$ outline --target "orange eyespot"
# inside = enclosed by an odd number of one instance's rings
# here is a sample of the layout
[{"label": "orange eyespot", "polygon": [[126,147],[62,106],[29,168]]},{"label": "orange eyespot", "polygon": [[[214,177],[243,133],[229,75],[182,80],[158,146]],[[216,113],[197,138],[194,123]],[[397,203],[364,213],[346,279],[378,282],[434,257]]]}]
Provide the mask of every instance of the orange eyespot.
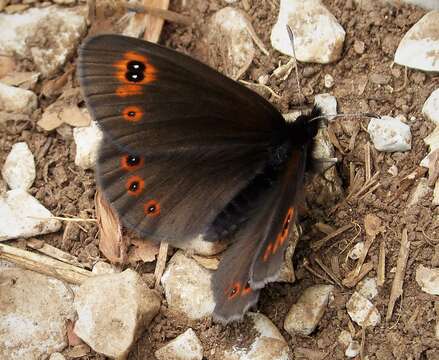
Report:
[{"label": "orange eyespot", "polygon": [[146,215],[146,216],[153,217],[160,215],[160,205],[157,201],[153,200],[149,200],[144,206],[144,211]]},{"label": "orange eyespot", "polygon": [[126,183],[126,188],[129,195],[136,196],[140,195],[144,188],[144,181],[141,177],[137,176],[132,176],[130,177],[129,177]]},{"label": "orange eyespot", "polygon": [[132,155],[128,154],[121,157],[120,162],[121,168],[126,171],[133,171],[137,170],[144,165],[144,160],[143,158],[136,155]]},{"label": "orange eyespot", "polygon": [[156,70],[154,66],[149,63],[147,57],[138,53],[131,51],[124,52],[123,59],[117,61],[112,65],[116,68],[115,76],[121,83],[130,84],[136,83],[134,84],[144,85],[150,83],[156,79]]},{"label": "orange eyespot", "polygon": [[129,122],[137,122],[141,120],[144,114],[144,113],[140,107],[136,106],[129,106],[125,108],[124,108],[122,112],[122,115],[125,120]]},{"label": "orange eyespot", "polygon": [[241,284],[237,282],[231,286],[231,287],[226,290],[226,295],[227,295],[229,300],[231,300],[237,296],[238,296],[241,290]]}]

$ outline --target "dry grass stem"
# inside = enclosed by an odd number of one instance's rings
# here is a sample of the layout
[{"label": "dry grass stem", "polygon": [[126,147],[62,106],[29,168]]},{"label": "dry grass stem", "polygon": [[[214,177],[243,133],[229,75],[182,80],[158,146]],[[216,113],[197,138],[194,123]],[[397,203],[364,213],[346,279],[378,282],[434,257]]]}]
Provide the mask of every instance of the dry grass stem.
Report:
[{"label": "dry grass stem", "polygon": [[179,24],[186,25],[186,26],[190,25],[194,21],[188,16],[183,15],[166,9],[154,7],[146,5],[143,5],[139,3],[132,3],[124,2],[122,5],[125,9],[139,13],[146,13],[152,16],[156,17],[172,22]]},{"label": "dry grass stem", "polygon": [[407,228],[403,228],[402,237],[395,275],[393,282],[386,315],[386,321],[390,321],[392,316],[395,304],[397,300],[403,293],[403,283],[409,254],[410,246],[410,242],[408,238]]},{"label": "dry grass stem", "polygon": [[385,259],[386,255],[385,242],[383,238],[380,243],[379,255],[379,259],[377,273],[377,285],[379,286],[383,286],[385,282]]},{"label": "dry grass stem", "polygon": [[353,225],[352,223],[344,226],[336,230],[330,234],[329,234],[323,238],[311,244],[311,248],[315,251],[318,250],[324,246],[327,242],[341,234],[350,229],[354,226]]},{"label": "dry grass stem", "polygon": [[11,246],[3,244],[0,244],[0,259],[12,262],[23,268],[37,272],[46,275],[51,276],[63,281],[74,284],[80,284],[88,278],[93,276],[92,272],[84,269],[52,258],[47,256],[38,254]]}]

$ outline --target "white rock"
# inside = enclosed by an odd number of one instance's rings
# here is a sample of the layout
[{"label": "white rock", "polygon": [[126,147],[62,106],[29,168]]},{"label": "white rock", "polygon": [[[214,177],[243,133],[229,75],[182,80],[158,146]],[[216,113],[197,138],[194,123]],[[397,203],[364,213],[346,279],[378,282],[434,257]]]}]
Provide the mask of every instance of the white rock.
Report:
[{"label": "white rock", "polygon": [[[253,30],[250,20],[243,11],[230,7],[226,7],[216,12],[208,22],[205,35],[202,41],[206,44],[206,48],[210,49],[206,60],[209,65],[217,69],[221,68],[224,73],[233,79],[238,79],[248,68],[252,62],[255,55],[255,50],[251,34]],[[222,56],[218,56],[218,54],[225,54]],[[210,56],[211,52],[215,56]]]},{"label": "white rock", "polygon": [[37,98],[36,94],[31,91],[8,85],[4,84],[0,82],[0,110],[9,112],[29,114],[33,112],[37,107]]},{"label": "white rock", "polygon": [[78,319],[75,324],[74,331],[78,336],[96,351],[110,357],[119,358],[127,355],[130,348],[158,312],[160,307],[160,298],[154,291],[149,289],[137,273],[129,269],[121,273],[96,276],[87,279],[80,287],[75,296],[74,306],[78,315]]},{"label": "white rock", "polygon": [[65,359],[64,355],[58,352],[57,352],[50,354],[49,360],[65,360]]},{"label": "white rock", "polygon": [[371,278],[367,277],[358,283],[356,287],[357,292],[359,293],[366,298],[370,300],[372,300],[378,293],[377,281],[376,278]]},{"label": "white rock", "polygon": [[375,326],[381,321],[381,317],[376,307],[366,298],[357,292],[354,292],[349,300],[346,305],[347,311],[352,320],[362,327]]},{"label": "white rock", "polygon": [[249,318],[253,321],[254,329],[258,334],[248,347],[243,347],[239,345],[234,345],[229,349],[226,350],[221,358],[223,360],[264,360],[268,359],[273,360],[289,360],[289,349],[287,343],[276,327],[264,314],[248,312],[245,318]]},{"label": "white rock", "polygon": [[[325,94],[319,94],[315,96],[314,103],[317,107],[318,105],[322,111],[323,116],[324,115],[332,115],[337,114],[337,101],[335,97],[334,96],[327,93],[323,93]],[[327,116],[328,121],[329,121],[333,120],[336,116]]]},{"label": "white rock", "polygon": [[422,266],[424,265],[419,265],[416,271],[416,280],[419,286],[421,286],[422,290],[427,293],[435,295],[439,295],[439,269],[432,269]]},{"label": "white rock", "polygon": [[435,89],[437,90],[433,91],[426,101],[423,106],[422,112],[424,116],[437,125],[439,125],[439,89]]},{"label": "white rock", "polygon": [[352,336],[350,332],[345,330],[342,330],[338,338],[339,343],[345,346],[345,347],[349,346],[349,345],[352,341]]},{"label": "white rock", "polygon": [[345,352],[345,355],[349,358],[354,358],[359,354],[361,349],[361,345],[356,341],[352,341],[349,345]]},{"label": "white rock", "polygon": [[75,52],[80,40],[85,33],[87,28],[86,20],[85,16],[74,10],[51,6],[53,7],[39,8],[34,7],[21,13],[13,14],[0,14],[0,27],[2,30],[2,35],[0,41],[0,53],[15,55],[20,59],[31,59],[43,76],[47,77],[53,74],[62,67],[68,58]]},{"label": "white rock", "polygon": [[399,120],[388,116],[384,116],[381,118],[374,118],[370,120],[367,130],[373,142],[375,148],[379,151],[391,152],[406,151],[411,149],[411,134],[410,127]]},{"label": "white rock", "polygon": [[288,313],[284,323],[285,330],[292,335],[295,334],[299,334],[305,336],[310,335],[315,329],[323,316],[333,291],[334,291],[334,287],[330,285],[315,285],[305,290],[298,300],[297,303],[292,306]]},{"label": "white rock", "polygon": [[52,214],[32,196],[25,191],[20,189],[15,189],[0,195],[0,241],[5,240],[19,238],[28,238],[34,236],[58,231],[61,226],[61,222],[51,218]]},{"label": "white rock", "polygon": [[369,2],[370,3],[376,2],[380,2],[386,5],[391,4],[395,6],[401,6],[403,3],[418,6],[428,10],[435,10],[433,9],[439,10],[439,2],[436,0],[370,0],[366,2],[367,1],[361,0],[353,0],[358,4],[362,4],[363,6],[367,6]]},{"label": "white rock", "polygon": [[394,177],[398,175],[398,167],[394,164],[388,169],[388,173]]},{"label": "white rock", "polygon": [[329,89],[333,87],[335,83],[335,81],[333,77],[329,74],[325,74],[324,79],[324,86]]},{"label": "white rock", "polygon": [[363,252],[364,246],[364,242],[361,241],[354,245],[354,247],[349,251],[348,256],[349,258],[353,260],[358,260]]},{"label": "white rock", "polygon": [[13,145],[11,150],[7,157],[2,169],[2,174],[3,178],[7,183],[10,189],[17,189],[28,190],[33,184],[36,175],[34,158],[28,146],[24,141]]},{"label": "white rock", "polygon": [[93,267],[91,272],[97,275],[112,274],[120,272],[115,266],[111,264],[104,261],[98,261]]},{"label": "white rock", "polygon": [[159,360],[202,360],[203,356],[203,349],[202,345],[200,341],[193,330],[190,327],[187,331],[177,337],[166,345],[155,352],[155,357]]},{"label": "white rock", "polygon": [[[430,147],[430,153],[439,148],[439,126],[437,126],[427,137],[423,139],[425,144]],[[422,160],[421,165],[427,167],[428,167],[428,162],[427,158],[429,154],[428,153],[427,157]]]},{"label": "white rock", "polygon": [[345,32],[334,16],[329,11],[319,0],[281,0],[279,13],[277,21],[272,30],[271,37],[272,46],[277,50],[287,55],[293,56],[293,48],[286,29],[287,24],[290,26],[294,34],[294,43],[297,60],[304,62],[329,63],[337,60],[341,55],[342,50],[345,37]]},{"label": "white rock", "polygon": [[212,315],[215,305],[211,284],[212,272],[202,267],[194,260],[187,257],[179,250],[170,260],[168,266],[161,279],[161,281],[164,287],[165,295],[167,301],[170,309],[184,314],[190,319],[196,320],[208,316]]},{"label": "white rock", "polygon": [[95,121],[92,121],[91,125],[87,127],[79,127],[73,129],[73,135],[76,146],[75,164],[80,167],[84,169],[88,169],[94,167],[97,157],[98,150],[103,137],[103,133],[102,132]]},{"label": "white rock", "polygon": [[401,41],[395,54],[394,61],[399,64],[405,66],[422,70],[438,72],[439,68],[439,11],[431,11],[419,20],[405,35]]},{"label": "white rock", "polygon": [[75,315],[73,308],[73,293],[63,282],[34,272],[17,268],[0,268],[0,359],[16,360],[31,359],[40,359],[47,358],[51,353],[62,351],[67,345],[66,326],[67,320],[73,320]]}]

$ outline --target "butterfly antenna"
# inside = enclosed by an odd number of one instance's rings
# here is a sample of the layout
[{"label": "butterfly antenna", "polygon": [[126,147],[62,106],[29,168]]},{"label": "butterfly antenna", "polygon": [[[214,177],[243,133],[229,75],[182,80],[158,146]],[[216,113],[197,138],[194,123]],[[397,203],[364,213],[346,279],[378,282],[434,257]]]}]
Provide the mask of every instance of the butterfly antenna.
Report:
[{"label": "butterfly antenna", "polygon": [[303,99],[305,98],[302,92],[301,86],[300,84],[300,80],[297,63],[297,59],[295,51],[295,49],[294,34],[290,26],[287,24],[286,26],[289,38],[292,46],[294,62],[294,66],[296,78],[297,85],[299,93],[301,99]]}]

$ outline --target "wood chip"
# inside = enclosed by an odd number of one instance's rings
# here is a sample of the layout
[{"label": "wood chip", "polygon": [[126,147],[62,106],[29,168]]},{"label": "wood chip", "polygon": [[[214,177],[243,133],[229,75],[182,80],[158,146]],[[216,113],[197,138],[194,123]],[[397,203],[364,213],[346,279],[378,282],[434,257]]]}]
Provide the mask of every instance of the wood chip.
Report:
[{"label": "wood chip", "polygon": [[155,278],[155,288],[158,289],[160,285],[160,281],[165,269],[168,251],[168,243],[164,242],[161,242],[160,245],[159,253],[154,274]]},{"label": "wood chip", "polygon": [[146,14],[179,24],[185,25],[187,26],[193,23],[193,19],[189,16],[182,15],[178,13],[165,9],[158,8],[146,5],[131,3],[126,2],[121,5],[128,10],[134,11],[139,13]]},{"label": "wood chip", "polygon": [[410,242],[408,238],[407,228],[404,228],[402,234],[399,256],[398,257],[395,275],[393,282],[386,315],[386,321],[390,321],[392,316],[395,304],[397,300],[403,293],[403,284],[410,247]]},{"label": "wood chip", "polygon": [[99,249],[110,262],[123,264],[127,263],[127,252],[129,244],[127,240],[122,235],[122,228],[118,217],[99,190],[97,190],[95,196],[95,200],[96,216],[98,221],[99,233]]},{"label": "wood chip", "polygon": [[331,234],[332,233],[336,230],[335,228],[327,224],[319,222],[319,223],[314,224],[314,227],[319,231],[327,235]]},{"label": "wood chip", "polygon": [[372,262],[368,262],[363,265],[362,268],[361,272],[357,275],[356,274],[356,269],[350,272],[342,282],[343,285],[349,288],[353,287],[367,275],[373,268],[374,267]]},{"label": "wood chip", "polygon": [[158,254],[160,245],[157,243],[149,240],[143,239],[130,239],[130,246],[127,261],[131,263],[139,261],[147,262],[151,262],[155,261]]}]

